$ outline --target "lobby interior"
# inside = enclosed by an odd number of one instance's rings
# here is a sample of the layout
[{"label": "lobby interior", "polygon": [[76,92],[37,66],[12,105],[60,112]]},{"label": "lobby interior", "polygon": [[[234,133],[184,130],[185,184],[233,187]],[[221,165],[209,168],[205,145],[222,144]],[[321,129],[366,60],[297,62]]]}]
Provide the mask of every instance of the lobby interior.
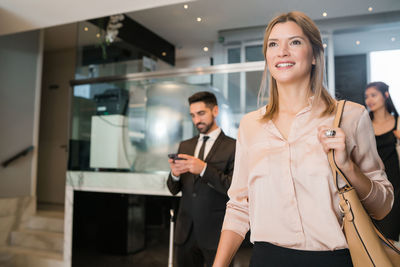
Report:
[{"label": "lobby interior", "polygon": [[[116,0],[108,3],[93,1],[62,1],[38,0],[33,7],[29,0],[18,1],[6,0],[0,7],[0,89],[2,137],[0,145],[0,266],[58,267],[64,266],[167,266],[170,262],[170,231],[171,210],[177,211],[180,199],[171,195],[165,184],[169,169],[166,155],[176,151],[179,142],[197,134],[188,112],[187,97],[196,91],[206,90],[216,93],[221,109],[219,120],[222,129],[231,137],[236,138],[238,125],[243,115],[268,102],[268,96],[258,99],[258,92],[264,64],[261,50],[266,23],[276,14],[293,10],[303,11],[315,21],[321,32],[325,48],[327,85],[331,95],[364,104],[364,86],[375,79],[388,79],[396,106],[400,108],[400,81],[387,62],[387,58],[400,60],[400,2],[395,0],[370,1],[366,0],[307,1],[215,0],[182,1],[178,0],[137,1]],[[252,244],[246,239],[239,251],[234,266],[248,266]]]}]

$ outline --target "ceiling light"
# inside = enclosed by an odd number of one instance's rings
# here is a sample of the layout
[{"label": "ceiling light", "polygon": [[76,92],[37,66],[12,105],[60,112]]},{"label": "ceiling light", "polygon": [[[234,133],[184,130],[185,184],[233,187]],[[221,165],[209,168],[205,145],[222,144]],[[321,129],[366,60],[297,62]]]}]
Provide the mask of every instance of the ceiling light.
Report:
[{"label": "ceiling light", "polygon": [[372,6],[371,8],[370,6],[368,9],[369,12],[372,12],[373,10]]},{"label": "ceiling light", "polygon": [[394,37],[392,37],[391,40],[393,42],[397,39]]},{"label": "ceiling light", "polygon": [[201,22],[202,20],[202,18],[201,17],[197,17],[197,22]]},{"label": "ceiling light", "polygon": [[208,47],[203,47],[203,51],[207,52],[209,49]]},{"label": "ceiling light", "polygon": [[323,12],[324,13],[322,14],[325,18],[327,16],[327,12]]},{"label": "ceiling light", "polygon": [[166,52],[162,52],[162,56],[166,57],[165,56],[168,54]]},{"label": "ceiling light", "polygon": [[356,42],[356,45],[360,45],[360,41],[358,39]]},{"label": "ceiling light", "polygon": [[88,27],[84,27],[84,31],[88,31]]},{"label": "ceiling light", "polygon": [[327,46],[327,44],[325,43],[323,43],[323,48],[326,48]]},{"label": "ceiling light", "polygon": [[100,38],[100,33],[97,33],[96,36],[98,38]]},{"label": "ceiling light", "polygon": [[182,7],[184,7],[184,9],[188,9],[188,5],[186,4]]}]

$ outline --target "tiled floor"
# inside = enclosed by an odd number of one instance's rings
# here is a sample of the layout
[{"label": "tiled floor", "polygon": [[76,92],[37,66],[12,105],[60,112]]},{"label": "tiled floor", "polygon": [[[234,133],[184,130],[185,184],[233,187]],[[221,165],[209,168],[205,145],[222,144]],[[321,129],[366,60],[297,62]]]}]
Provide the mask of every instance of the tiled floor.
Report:
[{"label": "tiled floor", "polygon": [[[129,267],[135,266],[146,267],[168,267],[169,243],[169,211],[174,204],[170,197],[146,197],[145,201],[141,202],[143,199],[132,196],[117,194],[98,194],[75,192],[74,199],[74,213],[72,267]],[[128,246],[122,244],[140,245],[143,231],[134,231],[124,223],[129,221],[128,225],[135,224],[134,229],[141,229],[145,221],[145,246],[143,250],[126,255],[111,254],[110,251],[126,251]],[[248,266],[251,251],[250,244],[246,243],[238,252],[235,262],[236,267]],[[130,232],[129,237],[123,231]],[[138,205],[144,202],[144,205]],[[140,203],[135,205],[131,203]]]},{"label": "tiled floor", "polygon": [[[139,252],[128,255],[115,255],[100,253],[95,249],[95,245],[91,246],[89,244],[86,248],[75,249],[73,252],[72,267],[86,267],[90,266],[103,267],[131,267],[135,266],[146,267],[168,267],[168,229],[148,229],[147,231],[146,248]],[[235,258],[234,267],[240,267],[249,266],[249,262],[251,254],[251,247],[247,245],[240,248]]]}]

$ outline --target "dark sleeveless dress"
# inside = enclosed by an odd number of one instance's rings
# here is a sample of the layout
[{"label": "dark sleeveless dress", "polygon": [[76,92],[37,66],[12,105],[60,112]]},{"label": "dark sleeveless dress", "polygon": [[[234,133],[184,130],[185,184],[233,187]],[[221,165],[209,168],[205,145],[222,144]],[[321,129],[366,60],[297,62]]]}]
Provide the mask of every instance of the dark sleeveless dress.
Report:
[{"label": "dark sleeveless dress", "polygon": [[387,238],[394,240],[399,241],[400,229],[400,174],[399,159],[395,148],[397,140],[395,135],[391,132],[397,128],[397,116],[395,119],[396,123],[394,128],[390,131],[378,136],[375,136],[376,140],[378,153],[384,164],[386,173],[389,181],[392,183],[394,190],[394,202],[393,207],[390,213],[383,219],[379,221],[375,221],[380,230],[384,233]]}]

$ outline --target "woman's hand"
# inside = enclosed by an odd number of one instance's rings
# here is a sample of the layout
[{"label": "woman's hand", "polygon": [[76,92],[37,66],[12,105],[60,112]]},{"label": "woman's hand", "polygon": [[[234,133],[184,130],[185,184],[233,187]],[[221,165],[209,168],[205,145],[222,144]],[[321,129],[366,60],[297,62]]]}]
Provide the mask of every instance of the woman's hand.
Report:
[{"label": "woman's hand", "polygon": [[[352,163],[347,153],[345,140],[347,139],[343,130],[339,128],[334,128],[323,125],[323,126],[318,127],[318,138],[326,154],[329,150],[334,149],[335,153],[335,160],[338,167],[344,171],[348,170],[352,168]],[[327,136],[326,132],[329,130],[332,130],[336,133],[332,136]]]}]

